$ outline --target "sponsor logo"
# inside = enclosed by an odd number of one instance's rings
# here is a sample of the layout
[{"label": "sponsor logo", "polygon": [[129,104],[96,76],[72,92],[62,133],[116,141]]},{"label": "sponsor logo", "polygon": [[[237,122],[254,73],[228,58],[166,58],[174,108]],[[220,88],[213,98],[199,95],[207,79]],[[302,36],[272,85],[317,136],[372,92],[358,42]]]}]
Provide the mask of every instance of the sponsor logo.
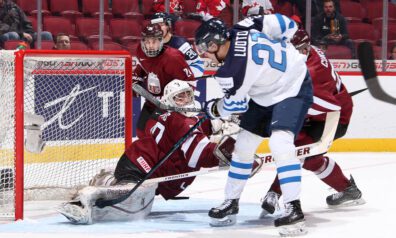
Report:
[{"label": "sponsor logo", "polygon": [[151,168],[147,162],[145,161],[143,157],[139,157],[137,160],[137,161],[142,168],[143,168],[146,173],[148,173],[151,169]]}]

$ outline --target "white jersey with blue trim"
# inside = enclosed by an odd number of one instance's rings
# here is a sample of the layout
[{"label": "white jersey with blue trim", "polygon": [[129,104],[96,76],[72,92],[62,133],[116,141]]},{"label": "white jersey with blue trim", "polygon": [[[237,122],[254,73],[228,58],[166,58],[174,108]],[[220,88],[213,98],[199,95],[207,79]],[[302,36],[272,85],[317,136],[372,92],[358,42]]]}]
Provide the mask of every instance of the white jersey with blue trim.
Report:
[{"label": "white jersey with blue trim", "polygon": [[277,14],[273,14],[246,19],[234,26],[231,32],[231,40],[230,47],[223,66],[220,67],[215,76],[226,95],[220,102],[218,109],[221,116],[225,116],[235,113],[244,113],[248,108],[247,96],[255,102],[260,105],[266,107],[273,105],[287,98],[296,96],[307,73],[307,68],[305,63],[306,57],[299,53],[289,41],[297,29],[296,23],[285,16]]},{"label": "white jersey with blue trim", "polygon": [[184,55],[187,63],[189,65],[191,70],[196,78],[199,77],[203,76],[204,72],[204,62],[199,56],[197,52],[193,49],[191,45],[184,37],[176,36],[173,35],[168,43],[164,44],[181,51]]}]

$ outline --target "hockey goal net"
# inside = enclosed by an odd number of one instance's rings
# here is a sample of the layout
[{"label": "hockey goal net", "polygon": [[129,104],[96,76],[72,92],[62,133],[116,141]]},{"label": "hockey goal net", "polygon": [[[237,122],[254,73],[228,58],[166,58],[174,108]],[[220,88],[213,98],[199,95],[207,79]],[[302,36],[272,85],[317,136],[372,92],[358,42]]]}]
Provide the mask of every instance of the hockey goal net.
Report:
[{"label": "hockey goal net", "polygon": [[[115,167],[118,159],[122,154],[126,145],[131,144],[132,134],[132,102],[131,72],[132,64],[130,55],[126,52],[94,51],[63,51],[28,50],[24,51],[0,51],[0,218],[23,219],[23,200],[66,199],[76,189],[88,184],[89,180],[102,168]],[[28,151],[29,127],[33,124],[41,130],[44,147],[33,153]],[[31,116],[36,119],[31,122]],[[42,123],[36,121],[42,119]]]}]

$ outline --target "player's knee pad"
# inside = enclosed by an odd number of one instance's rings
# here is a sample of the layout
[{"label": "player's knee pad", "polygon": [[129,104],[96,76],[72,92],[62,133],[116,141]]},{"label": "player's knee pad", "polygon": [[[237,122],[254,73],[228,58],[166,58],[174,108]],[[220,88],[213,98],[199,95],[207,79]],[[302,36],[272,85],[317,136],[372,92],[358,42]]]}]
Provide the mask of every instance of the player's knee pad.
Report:
[{"label": "player's knee pad", "polygon": [[234,153],[238,156],[241,161],[253,161],[255,152],[260,144],[262,142],[263,138],[246,130],[242,130],[238,135],[235,145]]},{"label": "player's knee pad", "polygon": [[271,135],[269,139],[269,146],[272,154],[276,161],[293,158],[295,155],[294,134],[290,131],[278,130],[274,130]]}]

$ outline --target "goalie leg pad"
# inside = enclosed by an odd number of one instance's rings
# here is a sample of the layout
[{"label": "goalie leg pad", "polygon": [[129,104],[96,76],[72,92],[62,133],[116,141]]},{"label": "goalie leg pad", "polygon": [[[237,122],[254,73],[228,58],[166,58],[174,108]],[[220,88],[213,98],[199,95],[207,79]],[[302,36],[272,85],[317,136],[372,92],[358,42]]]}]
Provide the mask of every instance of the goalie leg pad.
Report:
[{"label": "goalie leg pad", "polygon": [[153,203],[156,187],[157,189],[157,184],[145,185],[140,186],[128,199],[118,204],[103,208],[94,207],[95,201],[100,198],[107,199],[113,199],[129,192],[136,184],[128,184],[124,185],[120,185],[108,187],[97,187],[89,186],[80,190],[77,195],[72,201],[62,204],[57,210],[74,224],[91,224],[97,221],[119,221],[143,219],[150,213]]},{"label": "goalie leg pad", "polygon": [[[102,208],[94,207],[93,212],[93,221],[127,221],[143,219],[151,212],[152,207],[154,200],[157,184],[151,184],[147,185],[143,184],[129,197],[124,201],[120,203],[115,205]],[[123,186],[116,186],[110,188],[112,189],[105,192],[109,195],[106,199],[114,198],[119,196],[128,192],[133,188],[135,184],[131,184]]]},{"label": "goalie leg pad", "polygon": [[24,127],[26,131],[25,147],[27,151],[34,153],[40,153],[43,151],[45,144],[42,139],[42,133],[41,126],[44,124],[45,120],[43,116],[29,113],[24,113],[25,121],[26,123]]}]

